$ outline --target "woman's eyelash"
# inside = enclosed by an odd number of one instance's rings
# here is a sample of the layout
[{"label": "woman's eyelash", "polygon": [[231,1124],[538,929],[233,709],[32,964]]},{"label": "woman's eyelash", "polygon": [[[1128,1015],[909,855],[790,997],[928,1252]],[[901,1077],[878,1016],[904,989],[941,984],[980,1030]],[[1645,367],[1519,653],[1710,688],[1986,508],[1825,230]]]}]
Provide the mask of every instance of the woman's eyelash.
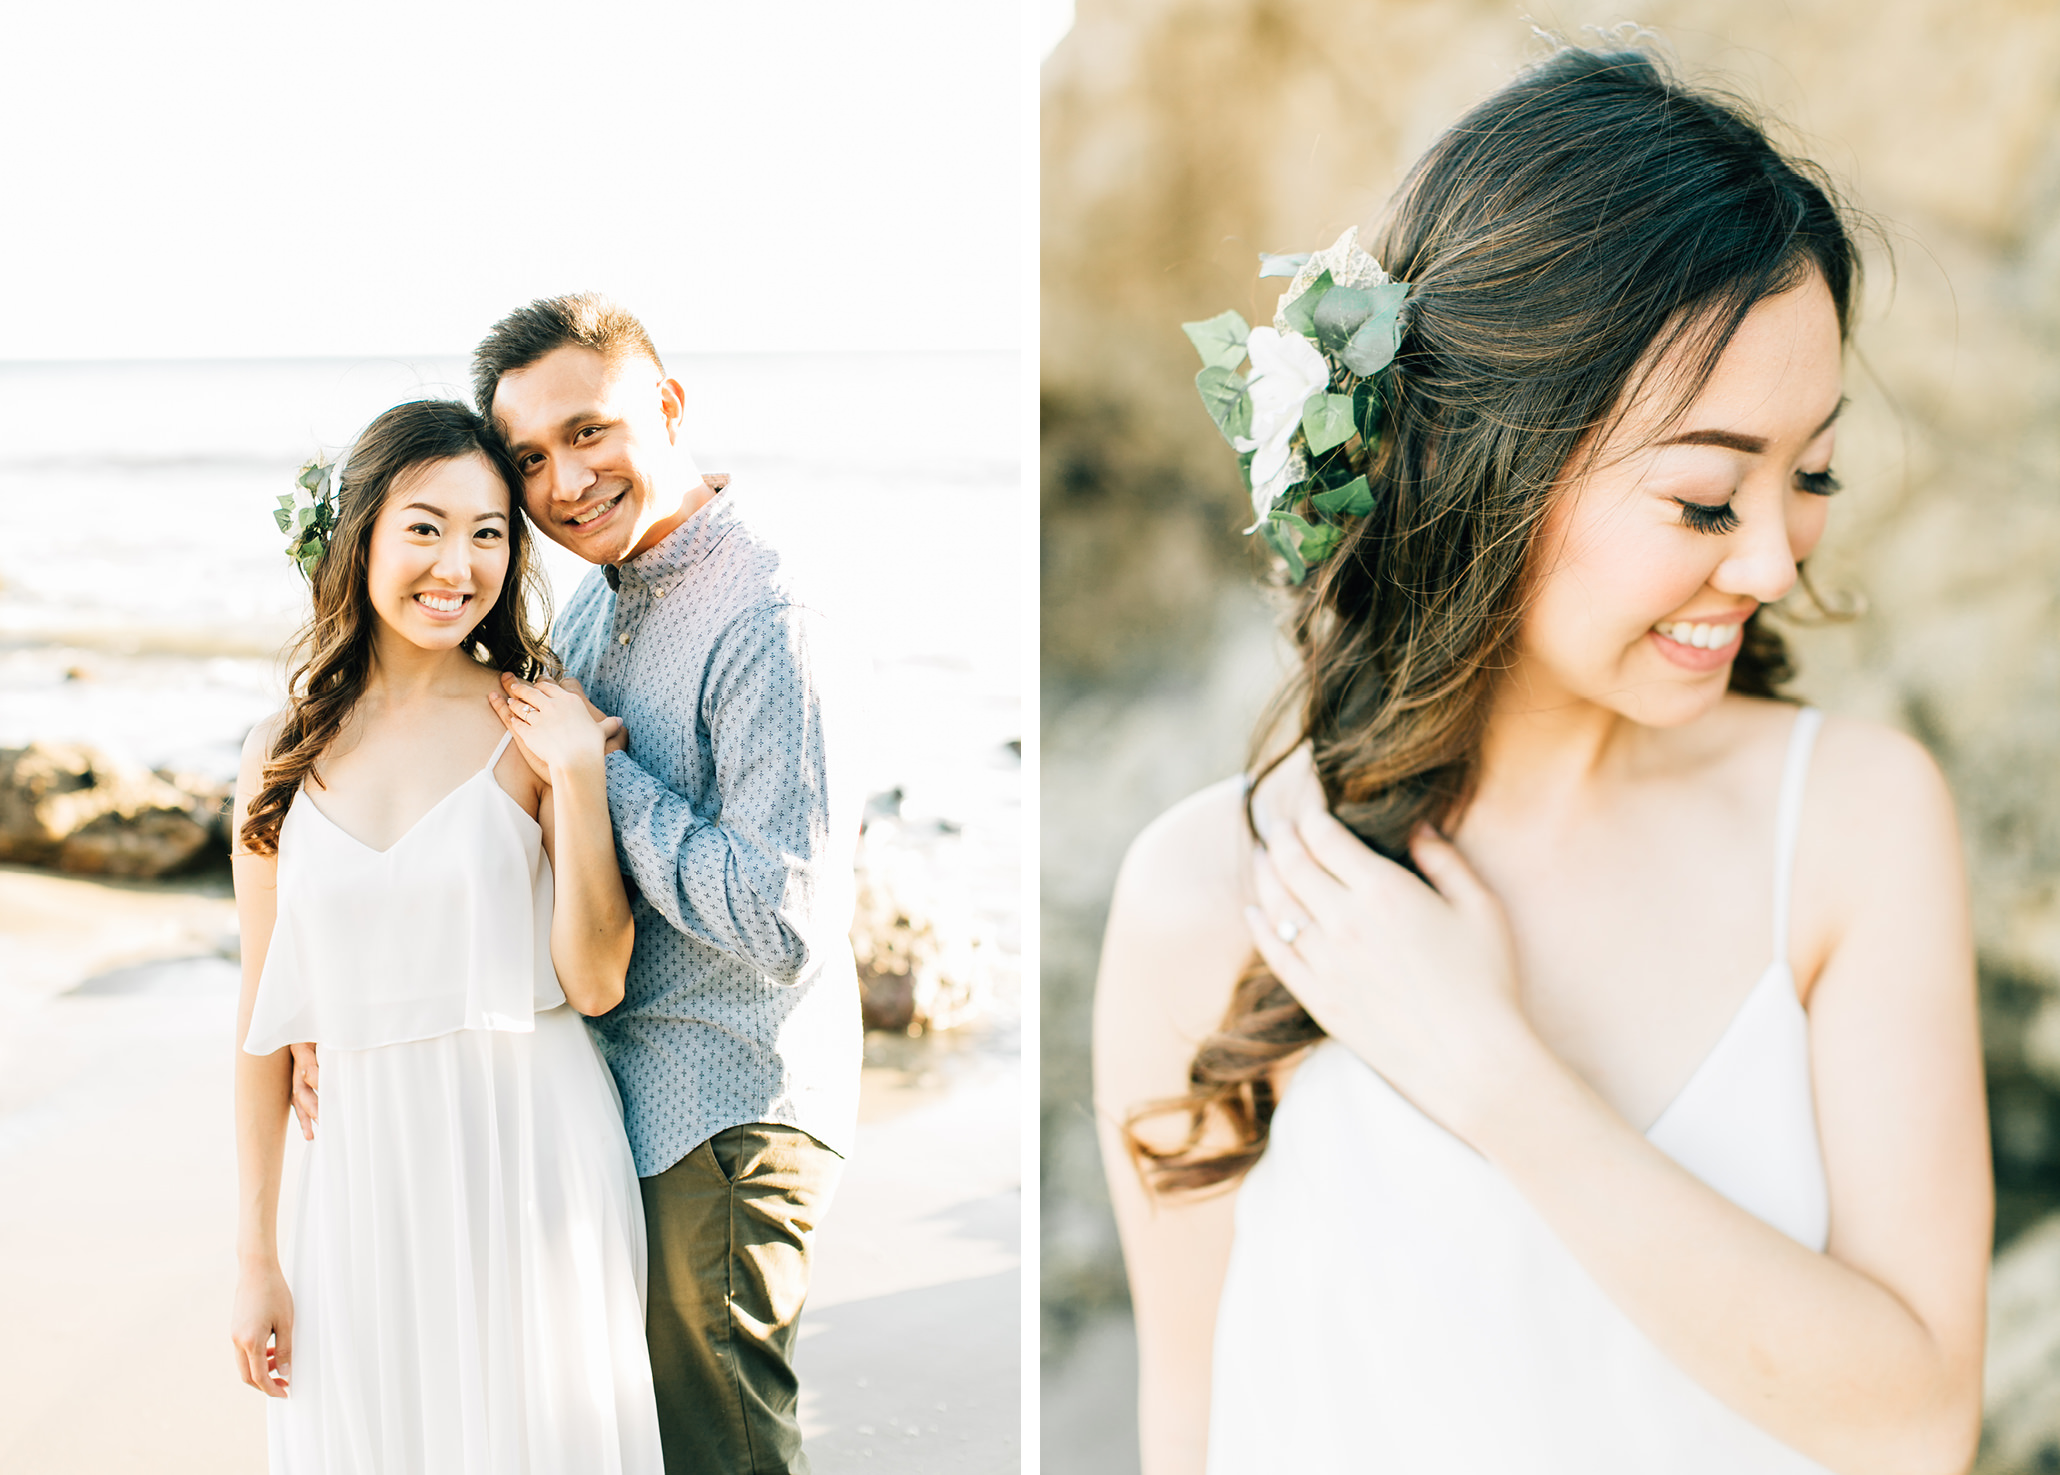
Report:
[{"label": "woman's eyelash", "polygon": [[[1719,535],[1731,533],[1739,524],[1739,517],[1730,503],[1713,506],[1676,497],[1677,504],[1682,508],[1683,525],[1694,531]],[[1842,485],[1828,467],[1823,472],[1797,472],[1798,490],[1817,496],[1828,496],[1840,490]]]},{"label": "woman's eyelash", "polygon": [[1683,526],[1701,533],[1724,534],[1735,530],[1739,523],[1739,516],[1729,502],[1714,506],[1677,498],[1677,504],[1682,508]]}]

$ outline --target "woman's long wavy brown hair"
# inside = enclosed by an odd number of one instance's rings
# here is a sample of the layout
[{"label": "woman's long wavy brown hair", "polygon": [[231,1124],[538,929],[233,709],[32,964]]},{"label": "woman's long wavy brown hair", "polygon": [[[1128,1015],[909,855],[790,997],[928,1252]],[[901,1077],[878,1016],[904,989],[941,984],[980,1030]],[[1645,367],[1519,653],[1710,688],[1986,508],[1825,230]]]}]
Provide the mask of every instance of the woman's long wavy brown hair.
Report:
[{"label": "woman's long wavy brown hair", "polygon": [[[1371,249],[1397,279],[1411,283],[1403,346],[1386,385],[1381,442],[1368,470],[1376,504],[1298,592],[1290,626],[1300,660],[1253,754],[1260,775],[1305,739],[1336,816],[1378,852],[1404,862],[1407,837],[1424,821],[1449,829],[1473,792],[1490,696],[1510,659],[1531,584],[1533,547],[1556,490],[1600,443],[1660,364],[1683,366],[1664,386],[1685,411],[1753,305],[1819,274],[1831,292],[1843,336],[1849,328],[1860,267],[1845,209],[1814,167],[1783,156],[1738,104],[1682,86],[1647,54],[1566,49],[1520,77],[1445,132],[1405,180]],[[1163,1193],[1234,1183],[1264,1152],[1275,1105],[1274,1072],[1323,1032],[1256,956],[1244,968],[1221,1027],[1197,1048],[1187,1096],[1140,1107],[1126,1124],[1131,1148],[1148,1185]],[[1746,624],[1729,688],[1769,697],[1793,674],[1781,636],[1756,613]],[[1145,1140],[1140,1122],[1184,1114],[1186,1137],[1169,1148]]]},{"label": "woman's long wavy brown hair", "polygon": [[468,634],[461,648],[482,663],[529,680],[556,672],[558,666],[537,630],[548,626],[549,589],[529,543],[518,471],[484,420],[468,407],[455,401],[425,400],[401,404],[382,413],[364,430],[348,453],[334,534],[311,574],[312,611],[293,648],[288,707],[238,837],[249,854],[275,855],[279,830],[295,794],[304,781],[322,782],[316,764],[341,731],[371,676],[377,620],[366,584],[372,528],[394,485],[410,470],[471,455],[481,456],[510,493],[508,575],[494,604]]}]

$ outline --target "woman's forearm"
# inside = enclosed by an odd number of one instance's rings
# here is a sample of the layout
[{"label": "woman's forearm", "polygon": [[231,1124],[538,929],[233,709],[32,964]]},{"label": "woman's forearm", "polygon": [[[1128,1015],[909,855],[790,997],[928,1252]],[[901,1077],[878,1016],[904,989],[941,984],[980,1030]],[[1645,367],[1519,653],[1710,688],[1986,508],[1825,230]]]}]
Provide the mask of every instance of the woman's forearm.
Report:
[{"label": "woman's forearm", "polygon": [[277,1263],[277,1209],[289,1102],[290,1052],[284,1049],[267,1056],[252,1056],[240,1048],[240,1034],[235,1077],[235,1103],[239,1189],[236,1250],[240,1262],[262,1264]]},{"label": "woman's forearm", "polygon": [[596,1016],[620,1004],[633,940],[631,917],[617,861],[607,802],[605,758],[554,769],[547,801],[554,807],[554,908],[551,933],[551,959],[568,1000],[583,1013]]},{"label": "woman's forearm", "polygon": [[1903,1300],[1861,1271],[1803,1246],[1710,1188],[1650,1143],[1541,1047],[1505,1074],[1505,1100],[1467,1125],[1465,1135],[1530,1201],[1607,1295],[1686,1373],[1741,1415],[1837,1472],[1949,1474],[1966,1468],[1978,1432],[1980,1368],[1947,1348]]},{"label": "woman's forearm", "polygon": [[[259,1057],[245,1051],[277,913],[277,857],[250,853],[239,846],[231,857],[238,919],[242,975],[234,1040],[234,1110],[238,1174],[237,1255],[246,1266],[277,1265],[277,1209],[290,1090],[291,1054],[287,1048]],[[256,791],[260,764],[268,742],[261,727],[246,742],[233,817],[239,834],[247,812],[248,796]]]}]

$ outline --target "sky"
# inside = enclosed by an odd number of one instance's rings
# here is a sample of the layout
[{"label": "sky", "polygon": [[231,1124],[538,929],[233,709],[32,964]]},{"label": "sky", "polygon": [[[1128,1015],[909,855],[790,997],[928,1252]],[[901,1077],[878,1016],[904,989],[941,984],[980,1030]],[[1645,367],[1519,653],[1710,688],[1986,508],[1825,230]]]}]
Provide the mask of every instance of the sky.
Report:
[{"label": "sky", "polygon": [[12,291],[0,324],[0,360],[463,354],[503,312],[536,297],[585,288],[612,293],[641,315],[662,349],[701,352],[1024,348],[1025,128],[1033,74],[1022,9],[1010,0],[795,0],[775,5],[685,0],[553,4],[434,1],[115,3],[13,7],[0,98],[0,266]]}]

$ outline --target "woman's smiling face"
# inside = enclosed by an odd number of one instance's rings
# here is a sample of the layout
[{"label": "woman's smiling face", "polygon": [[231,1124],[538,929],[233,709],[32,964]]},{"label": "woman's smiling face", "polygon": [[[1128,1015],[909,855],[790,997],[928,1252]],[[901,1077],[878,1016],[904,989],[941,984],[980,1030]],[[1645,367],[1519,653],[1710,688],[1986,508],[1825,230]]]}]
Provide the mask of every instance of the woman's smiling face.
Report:
[{"label": "woman's smiling face", "polygon": [[1591,702],[1645,725],[1673,726],[1708,712],[1723,696],[1746,617],[1787,593],[1825,526],[1835,419],[1842,404],[1842,341],[1833,300],[1821,277],[1812,271],[1802,285],[1753,306],[1706,383],[1678,417],[1664,371],[1653,375],[1589,467],[1562,489],[1540,533],[1541,571],[1523,621],[1510,692],[1533,710]]},{"label": "woman's smiling face", "polygon": [[408,642],[427,649],[455,649],[490,611],[506,580],[509,558],[510,489],[482,456],[476,454],[415,466],[397,477],[371,530],[366,577],[371,605],[382,622]]}]

